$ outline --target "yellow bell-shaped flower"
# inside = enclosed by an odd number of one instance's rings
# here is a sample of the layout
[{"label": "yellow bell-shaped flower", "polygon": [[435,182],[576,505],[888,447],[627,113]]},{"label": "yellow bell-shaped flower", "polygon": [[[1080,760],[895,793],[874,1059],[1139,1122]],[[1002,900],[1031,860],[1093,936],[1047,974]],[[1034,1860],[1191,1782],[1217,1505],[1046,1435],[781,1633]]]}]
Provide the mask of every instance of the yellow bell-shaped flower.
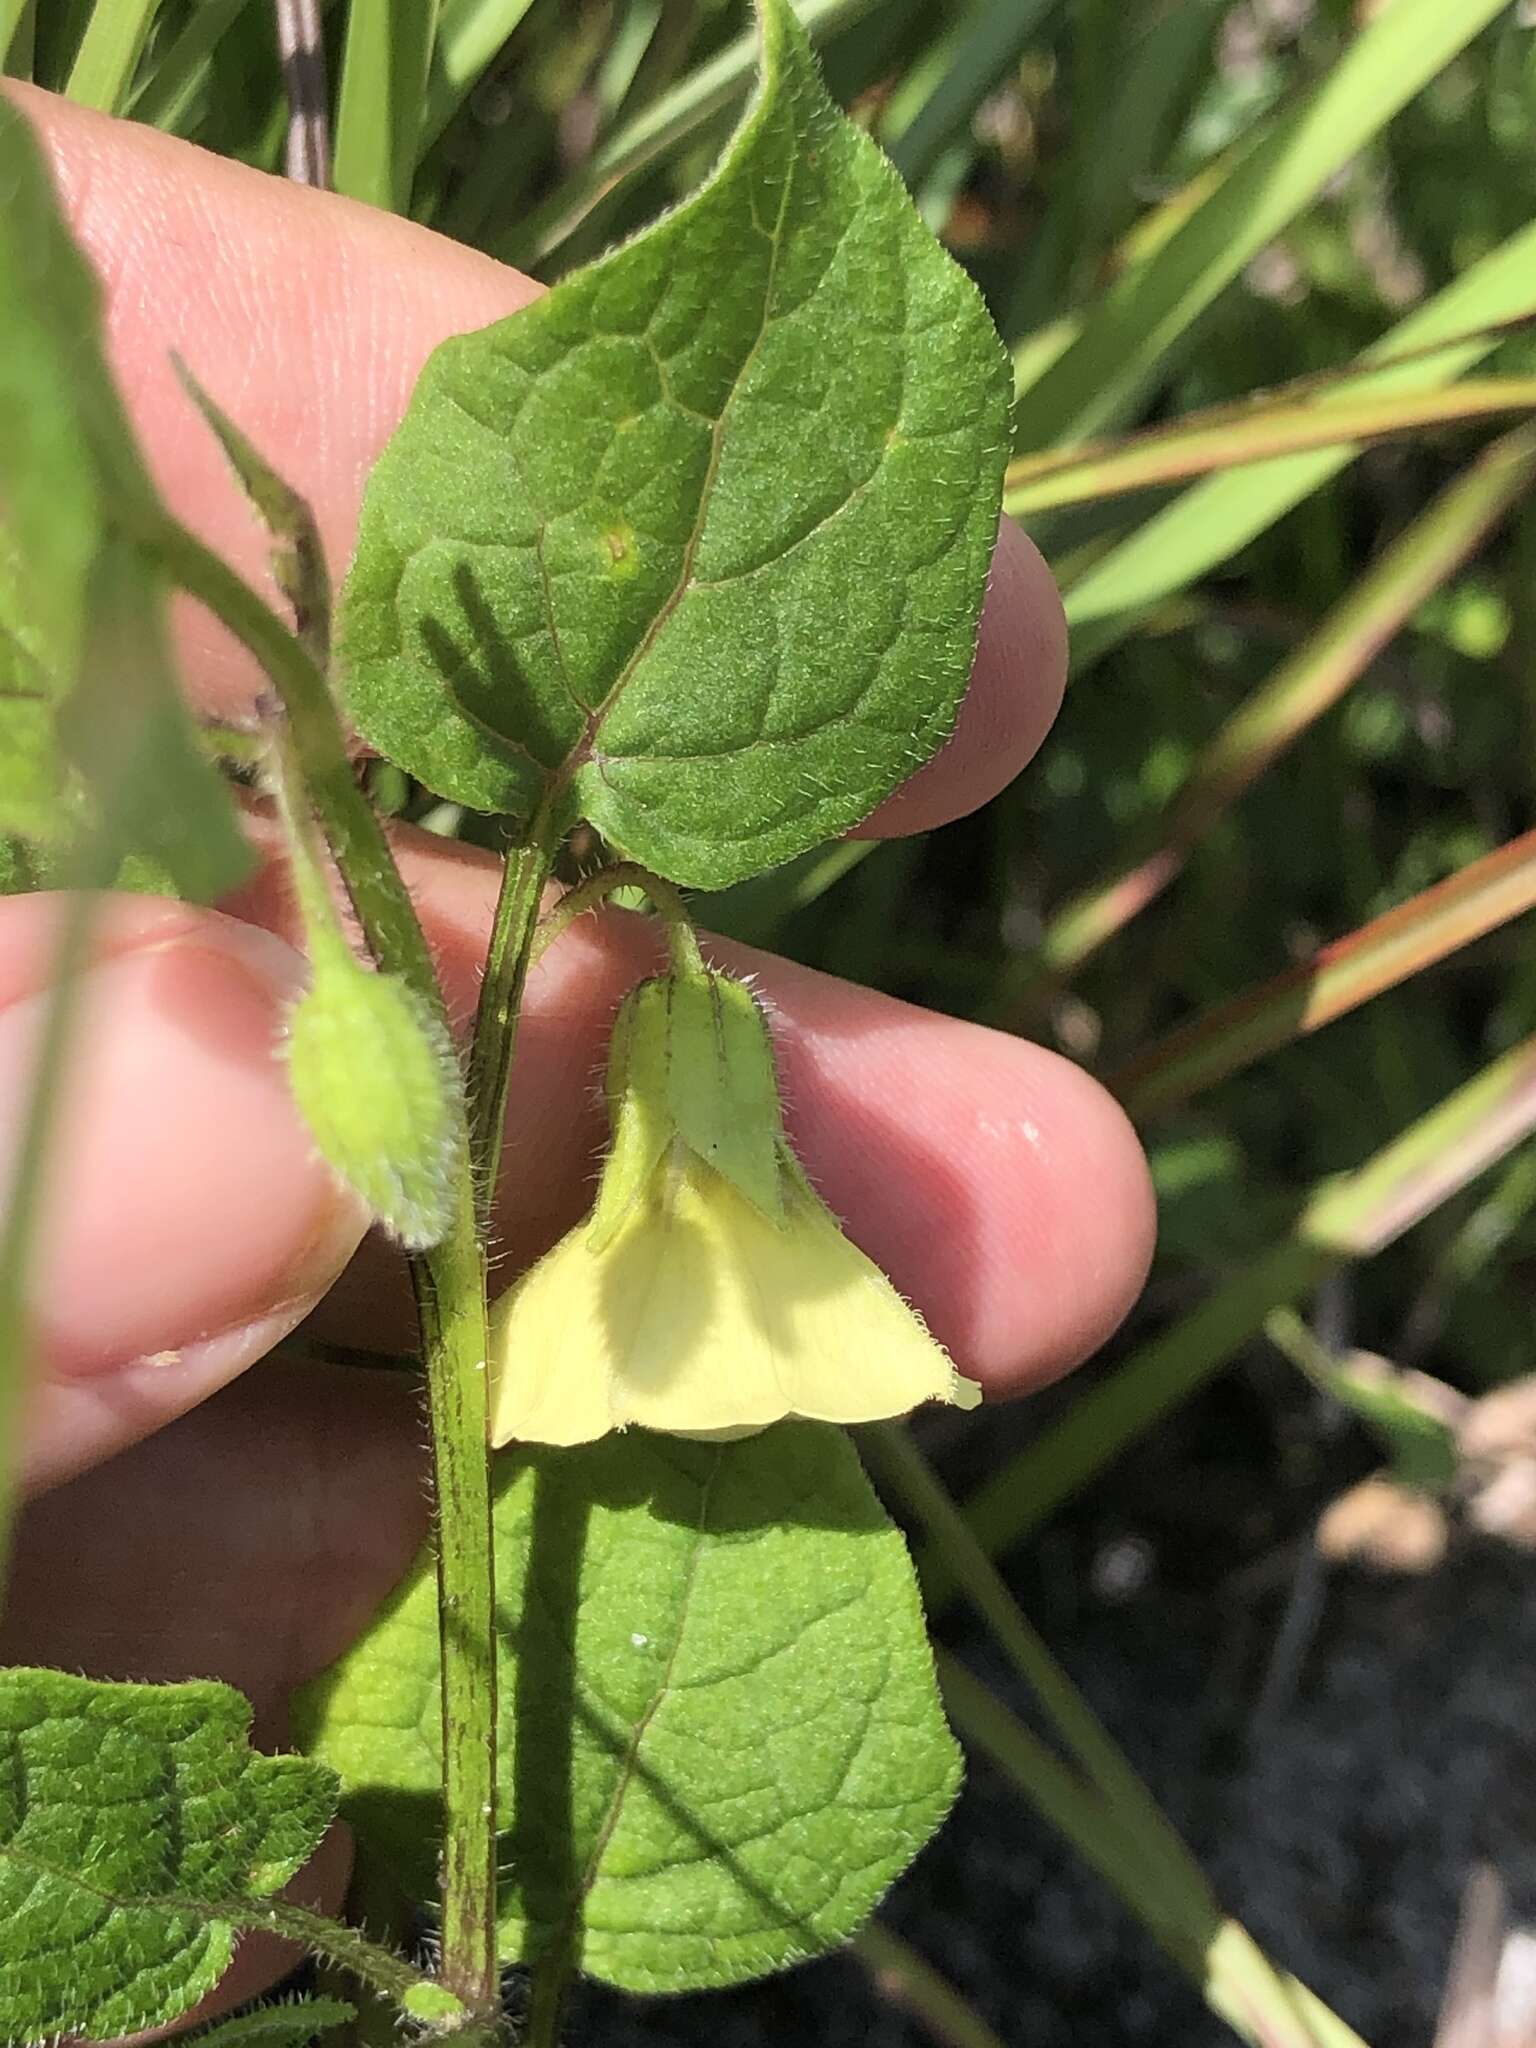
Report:
[{"label": "yellow bell-shaped flower", "polygon": [[875,1265],[849,1241],[803,1175],[785,1136],[767,1022],[749,988],[701,969],[649,980],[627,996],[616,1019],[608,1072],[608,1097],[614,1140],[593,1211],[496,1304],[492,1314],[491,1440],[572,1445],[632,1424],[685,1436],[727,1438],[751,1434],[785,1417],[851,1424],[898,1415],[929,1399],[973,1407],[981,1398]]}]

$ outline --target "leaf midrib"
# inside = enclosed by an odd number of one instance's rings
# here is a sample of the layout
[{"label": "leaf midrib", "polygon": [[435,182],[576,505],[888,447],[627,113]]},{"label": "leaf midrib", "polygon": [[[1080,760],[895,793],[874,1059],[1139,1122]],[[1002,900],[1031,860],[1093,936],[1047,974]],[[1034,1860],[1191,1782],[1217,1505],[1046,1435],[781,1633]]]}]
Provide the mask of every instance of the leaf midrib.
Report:
[{"label": "leaf midrib", "polygon": [[[674,586],[663,601],[609,689],[587,715],[584,730],[551,783],[551,791],[562,786],[596,755],[596,745],[603,723],[651,651],[659,635],[694,585],[693,570],[717,482],[727,421],[751,367],[760,350],[774,317],[771,309],[781,253],[784,225],[795,183],[795,167],[791,161],[775,222],[769,234],[770,255],[763,293],[763,308],[758,330],[741,360],[725,400],[711,426],[709,457],[699,495],[698,509]],[[558,651],[557,631],[551,607],[546,603],[546,616]],[[538,543],[541,558],[544,528],[541,524]]]},{"label": "leaf midrib", "polygon": [[698,1512],[687,1559],[671,1648],[655,1691],[635,1721],[631,1739],[622,1760],[606,1812],[596,1834],[557,1943],[562,1950],[573,1950],[579,1942],[582,1907],[597,1883],[603,1859],[621,1822],[625,1800],[638,1770],[642,1746],[657,1713],[671,1694],[674,1674],[684,1638],[708,1526],[712,1495],[723,1465],[723,1452],[716,1450],[710,1471],[701,1485]]}]

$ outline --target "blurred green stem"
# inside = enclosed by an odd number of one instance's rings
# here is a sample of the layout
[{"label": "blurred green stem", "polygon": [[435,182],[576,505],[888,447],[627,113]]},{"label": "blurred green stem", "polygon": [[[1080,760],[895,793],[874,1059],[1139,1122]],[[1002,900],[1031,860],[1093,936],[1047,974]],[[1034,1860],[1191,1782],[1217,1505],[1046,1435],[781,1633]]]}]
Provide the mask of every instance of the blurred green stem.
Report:
[{"label": "blurred green stem", "polygon": [[99,898],[83,886],[58,899],[64,904],[51,959],[46,1007],[20,1122],[20,1131],[4,1186],[0,1222],[0,1589],[4,1589],[15,1495],[17,1437],[27,1370],[32,1317],[27,1292],[48,1189],[49,1157],[57,1127],[60,1090],[77,1024],[80,989]]},{"label": "blurred green stem", "polygon": [[876,1472],[918,1517],[934,1553],[943,1558],[957,1586],[989,1625],[1004,1652],[1049,1717],[1125,1847],[1124,1882],[1161,1901],[1182,1924],[1203,1923],[1215,1910],[1215,1901],[1198,1866],[1142,1782],[1021,1611],[1002,1578],[905,1426],[887,1423],[866,1433],[862,1440]]}]

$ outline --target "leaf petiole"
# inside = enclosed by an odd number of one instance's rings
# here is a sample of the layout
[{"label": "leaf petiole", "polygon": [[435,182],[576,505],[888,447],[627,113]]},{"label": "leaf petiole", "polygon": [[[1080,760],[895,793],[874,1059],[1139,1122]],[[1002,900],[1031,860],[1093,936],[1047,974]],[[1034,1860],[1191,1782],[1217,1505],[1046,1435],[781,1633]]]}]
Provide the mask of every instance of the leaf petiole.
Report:
[{"label": "leaf petiole", "polygon": [[496,906],[469,1059],[467,1085],[470,1125],[470,1156],[484,1218],[488,1221],[493,1205],[503,1137],[508,1086],[525,983],[533,957],[543,891],[551,872],[561,833],[549,805],[536,810],[524,843],[508,856]]}]

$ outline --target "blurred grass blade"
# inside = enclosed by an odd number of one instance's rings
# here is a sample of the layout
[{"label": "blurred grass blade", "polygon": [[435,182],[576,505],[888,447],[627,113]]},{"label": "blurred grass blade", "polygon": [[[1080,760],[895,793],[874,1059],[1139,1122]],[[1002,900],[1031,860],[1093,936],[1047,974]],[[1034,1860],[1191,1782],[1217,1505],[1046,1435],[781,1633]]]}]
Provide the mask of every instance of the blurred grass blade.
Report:
[{"label": "blurred grass blade", "polygon": [[1110,286],[1086,315],[1078,337],[1020,397],[1015,417],[1015,444],[1024,450],[1062,444],[1101,431],[1132,408],[1158,374],[1171,347],[1258,251],[1278,235],[1365,144],[1502,10],[1506,0],[1398,0],[1377,14],[1318,85],[1235,161],[1228,174],[1153,258]]},{"label": "blurred grass blade", "polygon": [[1536,1146],[1516,1153],[1485,1196],[1469,1212],[1430,1262],[1391,1349],[1405,1365],[1423,1357],[1443,1332],[1453,1297],[1479,1276],[1488,1272],[1536,1208]]},{"label": "blurred grass blade", "polygon": [[20,1459],[19,1434],[28,1369],[31,1325],[28,1292],[40,1233],[63,1084],[78,1023],[79,997],[98,897],[83,887],[56,899],[62,906],[37,1047],[4,1177],[0,1179],[0,1605],[3,1597]]},{"label": "blurred grass blade", "polygon": [[332,176],[336,190],[384,209],[407,214],[419,151],[423,104],[437,30],[438,0],[351,0],[339,80]]},{"label": "blurred grass blade", "polygon": [[161,54],[146,67],[126,109],[133,119],[179,133],[189,108],[207,74],[210,61],[221,40],[243,10],[259,0],[202,0]]},{"label": "blurred grass blade", "polygon": [[1318,1189],[1304,1211],[1298,1228],[1310,1243],[1342,1256],[1367,1257],[1396,1239],[1518,1145],[1536,1126],[1536,1039],[1534,1035],[1510,1050],[1358,1170]]},{"label": "blurred grass blade", "polygon": [[[564,185],[514,229],[494,242],[489,253],[527,269],[549,257],[589,217],[600,202],[625,179],[668,154],[702,129],[709,120],[743,99],[755,75],[758,37],[751,27],[606,140]],[[800,0],[795,13],[813,41],[819,41],[887,4],[889,0]]]},{"label": "blurred grass blade", "polygon": [[[1061,1504],[1167,1413],[1187,1399],[1261,1330],[1271,1311],[1299,1300],[1338,1259],[1369,1256],[1391,1242],[1497,1162],[1536,1129],[1536,1043],[1533,1036],[1487,1068],[1359,1168],[1315,1187],[1288,1235],[1170,1328],[1143,1345],[979,1488],[963,1506],[966,1519],[982,1547],[994,1557],[1032,1534]],[[932,1599],[955,1588],[941,1559],[921,1560]]]},{"label": "blurred grass blade", "polygon": [[[1265,1317],[1276,1307],[1297,1301],[1316,1284],[1333,1261],[1320,1248],[1292,1235],[1218,1287],[1199,1306],[1162,1333],[1139,1346],[1123,1364],[1074,1402],[1063,1417],[1041,1432],[1024,1451],[994,1472],[962,1505],[967,1522],[986,1552],[998,1556],[1033,1534],[1054,1511],[1132,1443],[1188,1398],[1262,1328]],[[957,1589],[947,1570],[925,1552],[919,1560],[932,1600],[948,1599]]]},{"label": "blurred grass blade", "polygon": [[1128,1848],[1121,1872],[1124,1887],[1158,1898],[1161,1912],[1197,1947],[1215,1910],[1215,1899],[1198,1865],[1147,1789],[1028,1620],[906,1427],[893,1423],[859,1431],[861,1452],[882,1484],[914,1514],[934,1555],[943,1559],[951,1581],[988,1625],[998,1645],[1032,1694],[1095,1796],[1115,1818]]},{"label": "blurred grass blade", "polygon": [[33,69],[35,32],[35,0],[0,0],[0,68],[8,75],[31,79]]},{"label": "blurred grass blade", "polygon": [[417,147],[417,159],[439,138],[444,129],[528,11],[532,0],[444,0],[427,76]]},{"label": "blurred grass blade", "polygon": [[935,1664],[947,1714],[966,1745],[987,1754],[1045,1818],[1136,1912],[1136,1902],[1124,1891],[1125,1849],[1118,1819],[1034,1731],[1015,1716],[950,1653],[936,1651]]},{"label": "blurred grass blade", "polygon": [[[1081,659],[1114,643],[1142,610],[1192,583],[1230,557],[1343,469],[1354,458],[1352,447],[1275,458],[1228,472],[1191,487],[1102,557],[1068,587],[1064,600]],[[1382,366],[1368,380],[1349,385],[1350,397],[1445,386],[1497,347],[1500,327],[1536,314],[1536,223],[1506,241],[1376,343],[1362,360]],[[1444,342],[1444,354],[1423,353]],[[1084,628],[1100,629],[1085,639]]]},{"label": "blurred grass blade", "polygon": [[881,1922],[872,1920],[854,1940],[853,1951],[870,1976],[878,1997],[914,2016],[943,2048],[1005,2048],[1000,2038],[947,1978]]},{"label": "blurred grass blade", "polygon": [[93,8],[65,87],[66,96],[80,104],[114,114],[126,107],[134,75],[157,10],[158,0],[99,0]]},{"label": "blurred grass blade", "polygon": [[1454,1427],[1406,1390],[1411,1383],[1378,1359],[1335,1355],[1293,1308],[1275,1309],[1263,1324],[1266,1339],[1320,1390],[1359,1419],[1375,1435],[1389,1464],[1392,1478],[1401,1486],[1425,1492],[1446,1494],[1455,1483],[1461,1463]]},{"label": "blurred grass blade", "polygon": [[626,31],[634,40],[629,52],[623,51],[616,37],[604,69],[604,126],[617,125],[654,100],[670,86],[688,54],[700,24],[703,0],[647,0],[645,7],[635,7]]},{"label": "blurred grass blade", "polygon": [[1238,418],[1205,425],[1199,415],[1129,439],[1068,454],[1017,459],[1006,473],[1004,510],[1014,517],[1176,482],[1255,461],[1347,443],[1357,448],[1443,426],[1536,408],[1536,379],[1509,377],[1466,381],[1442,390],[1337,402],[1325,408],[1315,403],[1245,407]]},{"label": "blurred grass blade", "polygon": [[968,128],[978,106],[1015,64],[1038,27],[1058,6],[1061,0],[1013,0],[1010,6],[998,6],[995,0],[976,0],[951,30],[933,43],[916,75],[892,104],[881,139],[909,186],[915,189],[928,177],[945,148]]},{"label": "blurred grass blade", "polygon": [[[1253,147],[1263,128],[1202,167],[1198,173],[1144,214],[1127,230],[1110,252],[1106,266],[1111,281],[1136,270],[1157,254],[1213,191],[1217,189],[1245,149]],[[1015,394],[1021,397],[1081,335],[1085,315],[1072,311],[1028,329],[1014,345]]]},{"label": "blurred grass blade", "polygon": [[1150,835],[1153,843],[1110,875],[1079,894],[1051,918],[1037,951],[1011,976],[1015,1001],[1052,978],[1067,976],[1169,886],[1200,839],[1291,743],[1340,699],[1432,593],[1465,562],[1536,476],[1536,428],[1523,426],[1492,444],[1399,535],[1309,637],[1227,721],[1204,748]]},{"label": "blurred grass blade", "polygon": [[988,1758],[1100,1874],[1182,1970],[1193,1979],[1210,2005],[1251,2048],[1366,2048],[1360,2037],[1297,1980],[1276,1970],[1237,1921],[1223,1920],[1214,1906],[1194,1944],[1160,1913],[1156,1893],[1127,1889],[1114,1856],[1112,1835],[1106,1842],[1101,1803],[1086,1799],[1071,1777],[1034,1734],[957,1660],[943,1651],[935,1658],[946,1708],[961,1739]]},{"label": "blurred grass blade", "polygon": [[1319,1029],[1386,990],[1400,984],[1536,906],[1536,830],[1527,833],[1318,952],[1315,957],[1197,1017],[1106,1077],[1107,1084],[1138,1122],[1170,1109],[1277,1049]]}]

